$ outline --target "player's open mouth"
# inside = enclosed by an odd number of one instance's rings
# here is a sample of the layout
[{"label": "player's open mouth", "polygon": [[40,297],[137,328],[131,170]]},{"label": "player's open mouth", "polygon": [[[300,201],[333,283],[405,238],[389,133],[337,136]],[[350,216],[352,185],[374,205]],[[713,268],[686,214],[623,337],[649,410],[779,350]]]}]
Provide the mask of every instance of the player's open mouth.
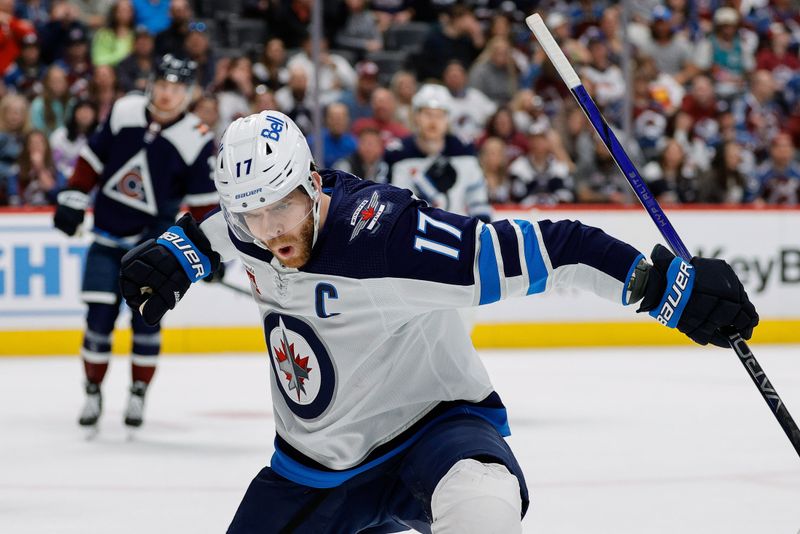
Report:
[{"label": "player's open mouth", "polygon": [[278,255],[283,257],[287,257],[291,255],[295,247],[291,246],[284,246],[277,249]]}]

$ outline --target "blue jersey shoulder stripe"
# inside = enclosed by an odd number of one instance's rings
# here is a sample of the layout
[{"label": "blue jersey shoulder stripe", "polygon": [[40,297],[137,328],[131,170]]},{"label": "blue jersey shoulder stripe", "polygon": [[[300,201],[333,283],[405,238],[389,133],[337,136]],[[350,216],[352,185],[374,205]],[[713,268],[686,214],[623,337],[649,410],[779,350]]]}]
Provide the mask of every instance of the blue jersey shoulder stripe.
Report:
[{"label": "blue jersey shoulder stripe", "polygon": [[543,258],[535,230],[531,222],[524,220],[516,219],[515,222],[521,229],[523,237],[524,255],[529,278],[529,286],[527,295],[545,292],[548,275],[548,271]]},{"label": "blue jersey shoulder stripe", "polygon": [[479,305],[487,304],[500,300],[501,295],[500,278],[498,266],[491,229],[487,225],[482,227],[480,235],[480,248],[478,260],[478,266],[480,282],[480,298]]}]

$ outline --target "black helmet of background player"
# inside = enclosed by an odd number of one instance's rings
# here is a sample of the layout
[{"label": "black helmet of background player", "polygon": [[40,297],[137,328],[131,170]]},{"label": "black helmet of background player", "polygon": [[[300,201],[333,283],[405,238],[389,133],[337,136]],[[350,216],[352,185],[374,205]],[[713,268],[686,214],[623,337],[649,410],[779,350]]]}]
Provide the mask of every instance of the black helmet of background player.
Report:
[{"label": "black helmet of background player", "polygon": [[195,81],[197,66],[194,61],[177,57],[167,53],[158,61],[149,85],[147,93],[148,99],[148,111],[160,122],[171,121],[184,113],[190,104]]}]

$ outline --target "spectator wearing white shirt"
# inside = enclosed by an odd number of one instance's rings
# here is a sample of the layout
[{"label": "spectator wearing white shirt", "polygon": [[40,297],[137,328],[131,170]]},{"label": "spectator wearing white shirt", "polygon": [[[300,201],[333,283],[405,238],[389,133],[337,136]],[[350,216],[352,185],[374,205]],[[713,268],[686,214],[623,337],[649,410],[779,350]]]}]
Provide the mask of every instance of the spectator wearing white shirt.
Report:
[{"label": "spectator wearing white shirt", "polygon": [[529,131],[528,142],[529,146],[528,153],[516,159],[510,166],[508,170],[511,182],[511,199],[525,206],[536,205],[551,205],[574,201],[573,182],[568,166],[556,157],[547,131],[535,125]]},{"label": "spectator wearing white shirt", "polygon": [[478,137],[482,134],[484,126],[489,117],[496,111],[497,107],[484,93],[473,87],[467,87],[467,74],[463,65],[459,61],[455,60],[449,63],[443,72],[443,82],[452,95],[452,102],[450,114],[450,131],[465,143],[474,143]]},{"label": "spectator wearing white shirt", "polygon": [[278,90],[275,94],[275,102],[277,103],[279,110],[287,114],[298,126],[304,134],[308,135],[311,131],[313,126],[310,105],[312,94],[308,87],[308,80],[307,71],[300,65],[289,66],[289,77],[287,85]]},{"label": "spectator wearing white shirt", "polygon": [[608,46],[600,34],[589,37],[588,47],[591,58],[590,64],[582,69],[581,76],[584,82],[588,82],[592,89],[591,93],[598,106],[604,109],[607,119],[615,119],[620,114],[622,102],[625,96],[626,88],[624,77],[621,69],[610,62]]},{"label": "spectator wearing white shirt", "polygon": [[344,57],[329,52],[327,39],[322,39],[320,45],[320,72],[315,74],[312,58],[311,41],[310,37],[304,40],[303,51],[291,58],[288,63],[288,68],[299,67],[305,70],[309,83],[309,87],[314,87],[314,77],[318,73],[319,77],[320,103],[326,105],[340,99],[345,91],[354,90],[357,79],[357,74],[351,65]]}]

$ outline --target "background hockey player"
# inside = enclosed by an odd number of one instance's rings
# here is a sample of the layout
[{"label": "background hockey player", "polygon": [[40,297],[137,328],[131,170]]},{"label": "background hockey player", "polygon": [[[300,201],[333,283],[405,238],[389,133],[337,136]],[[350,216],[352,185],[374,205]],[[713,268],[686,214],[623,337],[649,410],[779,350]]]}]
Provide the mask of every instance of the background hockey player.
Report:
[{"label": "background hockey player", "polygon": [[416,133],[403,139],[400,144],[388,145],[385,160],[389,167],[388,177],[384,180],[396,186],[409,189],[419,198],[428,202],[431,206],[451,211],[458,214],[474,216],[487,223],[491,218],[491,209],[489,205],[487,187],[473,146],[462,142],[448,131],[452,97],[445,86],[425,83],[412,98],[413,117]]},{"label": "background hockey player", "polygon": [[[217,203],[217,197],[211,177],[215,155],[211,132],[194,114],[186,113],[196,70],[192,62],[165,55],[159,62],[147,96],[131,95],[119,99],[115,104],[107,122],[95,133],[81,153],[67,190],[59,194],[54,221],[56,227],[69,235],[74,235],[84,219],[84,212],[90,202],[90,195],[94,190],[94,240],[86,258],[81,298],[88,304],[87,321],[81,352],[86,376],[86,402],[79,419],[80,425],[91,426],[97,423],[102,407],[100,387],[107,369],[111,353],[111,337],[121,300],[118,285],[120,260],[126,252],[144,239],[159,235],[175,221],[180,204],[184,201],[199,218]],[[131,395],[125,415],[125,424],[135,427],[141,425],[145,393],[154,373],[160,346],[159,325],[145,325],[138,314],[133,314],[132,378]]]},{"label": "background hockey player", "polygon": [[253,479],[229,528],[229,533],[319,532],[395,532],[410,528],[437,534],[512,534],[521,532],[520,520],[528,506],[528,493],[520,467],[502,436],[510,435],[505,409],[464,329],[456,308],[486,304],[508,297],[542,293],[557,287],[578,287],[624,305],[641,301],[639,309],[700,343],[726,344],[717,329],[730,323],[748,339],[759,319],[733,269],[722,260],[695,258],[688,264],[657,245],[650,265],[634,247],[576,221],[503,220],[490,223],[431,207],[405,190],[328,169],[317,172],[304,137],[288,117],[272,110],[231,123],[223,139],[214,176],[222,207],[198,226],[189,214],[155,240],[142,243],[123,258],[121,285],[125,300],[152,325],[177,303],[193,282],[213,274],[220,261],[238,256],[244,263],[265,329],[277,436],[272,462]]}]

